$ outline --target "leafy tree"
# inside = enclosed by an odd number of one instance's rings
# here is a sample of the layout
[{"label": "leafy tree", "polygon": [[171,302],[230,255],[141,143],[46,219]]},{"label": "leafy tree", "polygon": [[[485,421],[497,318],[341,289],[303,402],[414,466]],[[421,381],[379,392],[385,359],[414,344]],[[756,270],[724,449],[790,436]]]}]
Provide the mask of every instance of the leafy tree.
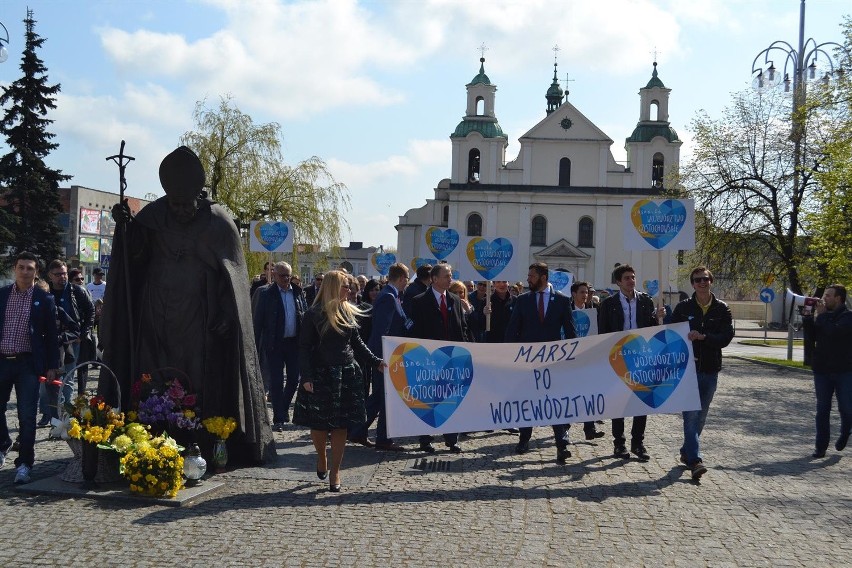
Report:
[{"label": "leafy tree", "polygon": [[3,89],[0,104],[8,107],[0,123],[0,133],[5,136],[10,152],[0,158],[0,201],[3,210],[0,220],[7,231],[0,231],[0,249],[10,247],[13,255],[23,250],[29,250],[48,262],[62,253],[61,231],[56,218],[61,211],[58,189],[60,182],[71,178],[60,171],[49,168],[43,159],[59,145],[50,141],[56,136],[46,129],[53,121],[46,118],[48,110],[55,108],[55,96],[60,90],[60,84],[49,85],[45,66],[35,52],[46,41],[34,32],[35,22],[32,11],[28,10],[25,21],[26,39],[21,65],[23,76]]},{"label": "leafy tree", "polygon": [[[839,282],[852,285],[852,79],[849,75],[852,62],[846,59],[846,72],[835,76],[836,81],[822,89],[808,106],[809,112],[822,117],[821,123],[827,126],[817,144],[821,154],[821,163],[815,174],[820,185],[815,195],[816,207],[805,216],[805,226],[811,237],[811,251],[815,262],[812,266],[813,276],[821,286]],[[844,25],[845,47],[852,54],[852,19],[846,18]]]},{"label": "leafy tree", "polygon": [[812,131],[814,116],[803,113],[795,118],[803,128],[792,129],[791,100],[775,88],[765,91],[747,91],[734,94],[732,103],[723,112],[722,118],[714,119],[702,110],[690,124],[695,136],[695,154],[681,167],[679,180],[687,194],[695,199],[700,218],[696,225],[696,257],[704,259],[715,258],[714,268],[732,277],[759,281],[760,275],[770,272],[785,274],[790,288],[799,294],[802,290],[801,266],[806,260],[806,250],[802,237],[802,216],[812,204],[818,181],[814,176],[814,150],[803,133]]},{"label": "leafy tree", "polygon": [[[294,242],[313,245],[317,248],[328,250],[337,247],[347,227],[344,214],[349,207],[349,195],[345,185],[335,181],[323,160],[312,157],[293,166],[284,163],[281,147],[283,138],[280,125],[276,123],[256,125],[251,117],[238,109],[229,97],[222,97],[217,109],[208,108],[203,100],[197,103],[194,113],[195,130],[185,133],[180,141],[198,154],[205,168],[212,197],[233,214],[239,223],[263,219],[290,220],[295,230]],[[248,255],[249,270],[251,274],[261,271],[265,256],[261,254]],[[297,254],[294,250],[293,265],[297,264]]]}]

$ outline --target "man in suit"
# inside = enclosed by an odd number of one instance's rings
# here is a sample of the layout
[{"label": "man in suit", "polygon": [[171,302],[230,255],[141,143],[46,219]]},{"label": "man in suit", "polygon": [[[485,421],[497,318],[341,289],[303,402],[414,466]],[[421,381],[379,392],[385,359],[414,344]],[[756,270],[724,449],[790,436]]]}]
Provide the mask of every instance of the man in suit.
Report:
[{"label": "man in suit", "polygon": [[[636,279],[635,270],[630,265],[624,264],[615,268],[612,275],[613,281],[619,288],[619,292],[603,300],[598,310],[598,333],[601,334],[653,326],[660,323],[665,314],[664,308],[655,309],[652,299],[646,294],[635,290]],[[644,445],[644,433],[646,428],[647,416],[635,416],[632,423],[631,436],[631,451],[642,461],[648,461],[650,457]],[[612,419],[612,431],[614,447],[614,456],[625,459],[630,457],[626,449],[624,433],[624,418]]]},{"label": "man in suit", "polygon": [[[413,323],[404,312],[402,306],[402,297],[409,281],[408,267],[401,263],[395,263],[388,268],[388,284],[381,289],[372,307],[372,326],[367,346],[374,355],[383,357],[382,336],[403,337],[407,335],[407,327],[411,327]],[[349,434],[349,441],[368,447],[374,446],[367,436],[369,427],[377,420],[376,437],[375,446],[377,450],[388,451],[403,451],[403,447],[396,444],[387,435],[384,380],[384,371],[372,370],[372,391],[367,400],[366,407],[367,420],[363,427],[351,430]]]},{"label": "man in suit", "polygon": [[422,294],[427,290],[431,283],[431,277],[432,265],[428,264],[420,265],[416,270],[416,279],[408,285],[403,295],[402,303],[402,307],[406,314],[410,314],[411,310],[411,303],[414,298]]},{"label": "man in suit", "polygon": [[[506,343],[558,341],[562,339],[571,339],[576,337],[570,301],[565,295],[553,290],[548,281],[548,265],[540,261],[529,266],[528,278],[529,292],[520,295],[515,302],[505,335]],[[571,454],[568,448],[568,427],[564,425],[553,425],[552,427],[557,448],[557,463],[564,464]],[[532,427],[520,428],[520,438],[515,452],[521,454],[529,451],[529,443],[532,433]]]},{"label": "man in suit", "polygon": [[314,283],[304,289],[304,297],[309,308],[312,305],[317,294],[321,286],[324,277],[324,273],[317,273],[314,278]]},{"label": "man in suit", "polygon": [[[452,267],[448,264],[437,264],[430,271],[431,286],[423,293],[417,296],[411,301],[410,316],[414,324],[408,333],[408,337],[424,339],[461,342],[472,341],[463,313],[461,298],[448,290],[452,280]],[[458,433],[443,434],[445,444],[452,453],[460,453],[461,449],[458,444]],[[432,445],[432,436],[420,436],[420,450],[429,453],[434,453],[435,449]]]},{"label": "man in suit", "polygon": [[5,464],[6,454],[12,444],[5,416],[5,411],[14,385],[16,395],[19,426],[19,454],[15,461],[16,468],[15,483],[29,483],[34,460],[34,449],[39,388],[39,375],[45,375],[48,381],[53,381],[59,371],[60,366],[55,304],[52,295],[33,285],[38,267],[38,259],[32,253],[22,252],[16,257],[14,268],[15,283],[0,290],[0,409],[4,410],[0,418],[0,468]]},{"label": "man in suit", "polygon": [[[292,272],[291,266],[284,261],[275,263],[272,273],[274,283],[256,290],[256,301],[253,310],[253,319],[256,347],[266,365],[269,379],[269,396],[273,409],[273,430],[282,431],[284,423],[289,422],[289,407],[299,385],[299,357],[298,340],[302,317],[307,309],[307,304],[301,288],[290,283]],[[284,371],[286,367],[286,387],[284,381]]]}]

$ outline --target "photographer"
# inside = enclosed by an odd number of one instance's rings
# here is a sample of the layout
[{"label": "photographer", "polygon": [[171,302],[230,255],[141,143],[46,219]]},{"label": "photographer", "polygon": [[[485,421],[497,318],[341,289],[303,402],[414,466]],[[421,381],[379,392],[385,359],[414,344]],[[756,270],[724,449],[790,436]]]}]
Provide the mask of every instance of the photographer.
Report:
[{"label": "photographer", "polygon": [[814,458],[820,458],[825,456],[830,437],[830,416],[833,396],[836,394],[841,421],[840,434],[835,444],[836,451],[842,451],[847,444],[852,428],[852,340],[852,313],[846,307],[846,288],[838,283],[827,287],[822,299],[816,305],[814,316],[808,310],[803,316],[803,324],[806,338],[814,342],[814,349],[812,366],[816,399],[816,434]]}]

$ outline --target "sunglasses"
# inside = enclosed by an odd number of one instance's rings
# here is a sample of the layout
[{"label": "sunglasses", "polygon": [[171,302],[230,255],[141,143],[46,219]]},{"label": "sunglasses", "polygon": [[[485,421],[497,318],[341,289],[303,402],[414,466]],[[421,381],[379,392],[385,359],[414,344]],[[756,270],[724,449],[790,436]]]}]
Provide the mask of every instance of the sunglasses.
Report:
[{"label": "sunglasses", "polygon": [[695,283],[709,282],[712,280],[708,277],[696,277],[692,279],[692,282]]}]

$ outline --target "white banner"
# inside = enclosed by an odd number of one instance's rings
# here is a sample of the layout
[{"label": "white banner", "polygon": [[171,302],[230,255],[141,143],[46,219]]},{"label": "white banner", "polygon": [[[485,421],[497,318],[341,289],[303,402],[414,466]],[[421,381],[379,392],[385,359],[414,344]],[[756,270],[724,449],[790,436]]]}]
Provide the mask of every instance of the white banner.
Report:
[{"label": "white banner", "polygon": [[700,406],[691,342],[687,338],[689,324],[681,323],[553,342],[496,344],[446,342],[394,337],[383,337],[383,350],[388,367],[385,372],[385,397],[388,433],[392,437],[475,431],[515,427],[561,424],[620,417],[697,410]]},{"label": "white banner", "polygon": [[292,252],[293,248],[293,231],[290,223],[282,221],[253,221],[250,223],[249,240],[249,250],[253,252]]},{"label": "white banner", "polygon": [[521,276],[518,271],[517,262],[518,247],[512,239],[505,237],[498,237],[491,239],[480,237],[465,237],[460,245],[460,249],[456,260],[458,265],[453,267],[459,269],[460,279],[476,281],[487,280],[505,280],[514,281]]},{"label": "white banner", "polygon": [[691,250],[695,248],[694,200],[684,199],[653,200],[649,199],[633,199],[623,201],[624,250]]}]

